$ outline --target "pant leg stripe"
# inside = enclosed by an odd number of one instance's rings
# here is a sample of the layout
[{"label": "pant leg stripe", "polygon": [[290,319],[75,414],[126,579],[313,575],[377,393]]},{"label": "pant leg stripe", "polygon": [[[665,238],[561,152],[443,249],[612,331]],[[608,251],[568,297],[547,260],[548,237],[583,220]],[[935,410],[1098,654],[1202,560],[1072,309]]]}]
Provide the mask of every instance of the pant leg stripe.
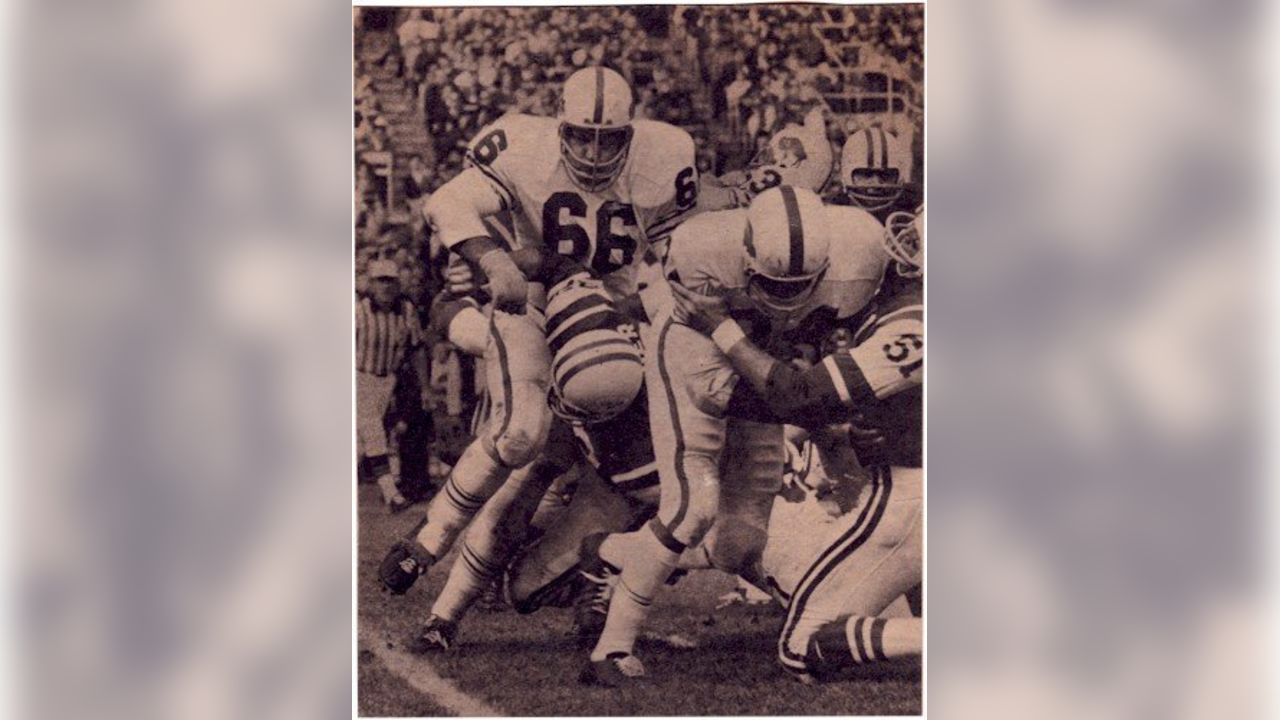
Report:
[{"label": "pant leg stripe", "polygon": [[494,340],[498,358],[502,380],[503,404],[503,410],[501,424],[497,433],[493,436],[495,440],[502,437],[507,431],[512,417],[513,409],[511,405],[513,396],[511,373],[505,345],[497,328],[496,311],[491,317],[490,332]]},{"label": "pant leg stripe", "polygon": [[667,527],[655,516],[649,523],[651,530],[660,543],[666,548],[677,555],[684,552],[686,545],[675,538]]},{"label": "pant leg stripe", "polygon": [[780,641],[780,648],[783,654],[802,659],[790,650],[788,642],[805,610],[805,606],[815,590],[830,573],[863,545],[874,532],[887,507],[892,488],[892,481],[885,476],[882,482],[875,482],[872,497],[851,529],[841,535],[839,539],[829,547],[809,569],[798,588],[788,611],[788,615]]},{"label": "pant leg stripe", "polygon": [[685,445],[674,391],[669,372],[665,362],[665,353],[667,336],[675,321],[669,318],[662,328],[657,346],[657,362],[670,410],[671,424],[676,438],[675,459],[675,469],[679,485],[679,504],[675,515],[667,526],[672,536],[687,514],[689,502],[689,484],[684,465],[685,453]]}]

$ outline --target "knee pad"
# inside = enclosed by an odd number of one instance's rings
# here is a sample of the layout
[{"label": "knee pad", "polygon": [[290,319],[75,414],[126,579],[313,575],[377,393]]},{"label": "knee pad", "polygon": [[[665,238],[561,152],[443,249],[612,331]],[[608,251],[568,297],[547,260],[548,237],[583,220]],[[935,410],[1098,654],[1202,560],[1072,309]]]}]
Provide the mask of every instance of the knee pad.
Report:
[{"label": "knee pad", "polygon": [[495,426],[491,435],[487,436],[487,446],[501,463],[511,468],[520,468],[527,465],[539,456],[546,442],[550,423],[550,414],[545,405],[541,408],[530,409],[525,412],[512,414],[507,422]]},{"label": "knee pad", "polygon": [[[685,465],[687,484],[685,495],[682,499],[684,515],[672,530],[674,534],[678,528],[681,537],[676,538],[688,545],[694,545],[702,540],[715,522],[719,510],[720,494],[720,476],[710,458],[695,457],[686,459]],[[675,510],[679,517],[679,507]]]}]

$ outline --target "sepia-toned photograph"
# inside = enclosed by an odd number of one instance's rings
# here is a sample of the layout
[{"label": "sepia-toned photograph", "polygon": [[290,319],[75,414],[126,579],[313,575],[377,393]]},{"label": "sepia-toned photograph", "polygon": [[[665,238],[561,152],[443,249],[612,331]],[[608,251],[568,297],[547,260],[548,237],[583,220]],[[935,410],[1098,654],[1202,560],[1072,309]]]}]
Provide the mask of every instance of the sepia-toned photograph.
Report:
[{"label": "sepia-toned photograph", "polygon": [[357,709],[361,716],[821,715],[921,715],[924,651],[924,4],[790,4],[536,7],[353,7],[355,464]]}]

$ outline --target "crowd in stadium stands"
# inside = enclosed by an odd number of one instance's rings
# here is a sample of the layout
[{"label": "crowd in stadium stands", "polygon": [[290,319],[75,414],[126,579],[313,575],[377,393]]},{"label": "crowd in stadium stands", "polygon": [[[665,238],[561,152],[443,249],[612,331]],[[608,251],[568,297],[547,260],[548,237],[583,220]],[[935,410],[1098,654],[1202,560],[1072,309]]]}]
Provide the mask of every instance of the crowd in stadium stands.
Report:
[{"label": "crowd in stadium stands", "polygon": [[[877,67],[917,84],[922,81],[922,12],[918,6],[712,6],[629,8],[604,6],[568,8],[418,8],[397,10],[387,31],[394,38],[380,55],[356,56],[355,113],[357,244],[360,253],[390,252],[406,260],[432,256],[417,207],[424,197],[461,169],[467,142],[484,126],[508,111],[553,115],[561,81],[577,68],[598,63],[616,68],[633,83],[640,116],[666,121],[688,129],[698,146],[700,170],[717,173],[740,166],[785,123],[796,122],[825,93],[839,88],[838,65],[854,60],[863,67]],[[396,175],[388,158],[392,143],[373,75],[374,63],[387,68],[404,87],[428,143],[409,160],[409,175],[391,194],[408,210],[399,224],[390,222],[395,209],[387,207],[388,185]],[[430,278],[406,268],[405,289],[420,306],[429,298]],[[862,48],[857,58],[831,56],[854,45]],[[832,141],[841,142],[843,130],[832,128]]]}]

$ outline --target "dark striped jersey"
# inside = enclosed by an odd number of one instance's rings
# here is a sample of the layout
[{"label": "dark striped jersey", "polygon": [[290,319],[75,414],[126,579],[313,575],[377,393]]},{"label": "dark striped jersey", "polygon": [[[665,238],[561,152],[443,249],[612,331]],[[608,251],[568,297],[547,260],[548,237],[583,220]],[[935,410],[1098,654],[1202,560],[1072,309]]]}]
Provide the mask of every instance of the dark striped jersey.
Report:
[{"label": "dark striped jersey", "polygon": [[360,296],[356,304],[356,368],[360,372],[383,376],[397,372],[410,350],[422,343],[423,334],[417,312],[412,303],[406,299],[398,302],[394,309],[378,309],[369,296]]},{"label": "dark striped jersey", "polygon": [[573,429],[583,453],[602,479],[624,492],[631,492],[658,485],[659,481],[654,451],[650,432],[648,406],[646,394],[643,388],[632,404],[620,414],[607,421],[590,425],[575,425]]}]

